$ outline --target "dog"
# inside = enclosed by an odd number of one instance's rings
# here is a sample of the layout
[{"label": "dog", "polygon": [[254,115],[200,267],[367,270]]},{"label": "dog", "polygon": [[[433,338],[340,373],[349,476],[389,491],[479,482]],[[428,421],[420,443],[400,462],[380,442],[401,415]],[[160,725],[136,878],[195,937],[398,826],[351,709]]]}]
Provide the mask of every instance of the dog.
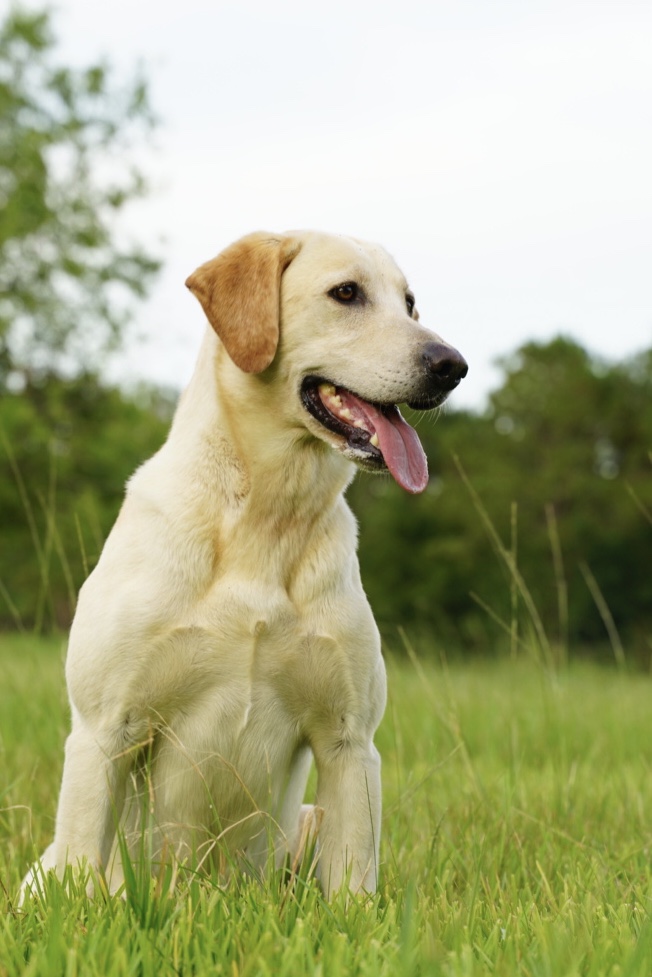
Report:
[{"label": "dog", "polygon": [[[70,634],[66,672],[72,715],[53,842],[23,881],[24,894],[37,887],[44,871],[84,866],[105,875],[113,892],[122,886],[125,844],[133,857],[145,846],[152,868],[165,860],[224,867],[224,855],[250,870],[263,871],[273,849],[277,862],[299,858],[309,832],[315,832],[317,874],[327,897],[341,888],[372,892],[377,885],[381,812],[380,758],[372,740],[385,708],[386,680],[377,627],[361,584],[356,551],[356,523],[343,495],[356,470],[390,473],[407,493],[420,493],[428,482],[427,461],[416,433],[401,416],[397,403],[428,411],[439,407],[468,371],[463,356],[419,322],[412,291],[394,261],[381,247],[350,238],[313,232],[259,233],[239,240],[191,274],[186,284],[203,308],[208,325],[192,380],[182,395],[165,445],[130,478],[122,508],[95,568],[82,587]],[[318,772],[315,805],[303,804],[312,759]]]}]

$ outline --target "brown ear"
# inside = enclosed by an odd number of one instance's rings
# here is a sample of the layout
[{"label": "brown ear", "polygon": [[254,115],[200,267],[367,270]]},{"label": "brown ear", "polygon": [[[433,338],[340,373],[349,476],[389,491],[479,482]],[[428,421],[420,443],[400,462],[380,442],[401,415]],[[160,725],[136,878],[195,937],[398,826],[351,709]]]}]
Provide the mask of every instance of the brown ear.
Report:
[{"label": "brown ear", "polygon": [[218,335],[235,364],[246,373],[259,373],[266,369],[274,359],[279,339],[280,277],[301,246],[291,238],[258,232],[239,240],[191,274],[185,284],[200,302],[211,325]]}]

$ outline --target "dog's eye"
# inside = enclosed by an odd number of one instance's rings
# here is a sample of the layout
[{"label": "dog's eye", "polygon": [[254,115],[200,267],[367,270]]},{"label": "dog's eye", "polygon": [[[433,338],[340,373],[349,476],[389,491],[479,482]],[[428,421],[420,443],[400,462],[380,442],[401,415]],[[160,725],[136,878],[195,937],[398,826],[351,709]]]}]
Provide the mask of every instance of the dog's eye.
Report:
[{"label": "dog's eye", "polygon": [[415,305],[415,300],[414,296],[410,293],[406,293],[405,299],[406,303],[407,310],[409,315],[412,316],[414,311]]},{"label": "dog's eye", "polygon": [[337,301],[343,304],[349,304],[354,302],[362,297],[358,285],[354,282],[347,282],[339,285],[330,290],[328,294]]}]

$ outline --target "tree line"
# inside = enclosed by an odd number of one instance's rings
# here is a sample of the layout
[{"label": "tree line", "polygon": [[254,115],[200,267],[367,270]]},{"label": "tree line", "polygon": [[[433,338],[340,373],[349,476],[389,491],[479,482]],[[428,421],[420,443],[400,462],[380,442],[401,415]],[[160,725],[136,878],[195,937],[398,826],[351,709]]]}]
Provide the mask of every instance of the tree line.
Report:
[{"label": "tree line", "polygon": [[[535,639],[553,655],[602,647],[648,662],[652,648],[652,349],[633,360],[608,364],[595,359],[577,343],[561,337],[544,344],[527,343],[504,363],[504,378],[483,413],[445,409],[437,418],[412,416],[429,458],[430,482],[422,496],[408,496],[388,477],[358,474],[348,495],[360,524],[360,555],[364,583],[383,633],[392,646],[399,648],[398,629],[447,651],[470,649],[487,654]],[[0,405],[0,627],[67,627],[73,612],[76,592],[94,563],[119,508],[127,478],[164,441],[175,397],[146,387],[131,393],[103,386],[95,374],[83,374],[68,380],[51,375],[14,392],[5,389]]]},{"label": "tree line", "polygon": [[[106,63],[74,70],[58,65],[51,15],[12,9],[0,28],[0,628],[45,629],[69,626],[78,588],[94,565],[119,508],[126,478],[164,441],[175,396],[149,388],[127,391],[102,384],[102,363],[124,340],[133,302],[146,293],[160,262],[117,231],[121,213],[146,190],[146,180],[129,155],[149,134],[154,119],[142,77],[117,87]],[[438,415],[411,416],[429,456],[430,482],[423,496],[409,497],[389,478],[358,475],[348,494],[359,521],[362,575],[383,634],[393,649],[401,648],[400,627],[424,648],[492,654],[505,648],[515,654],[534,645],[555,659],[582,650],[650,663],[652,652],[652,462],[652,349],[621,363],[603,363],[570,339],[559,337],[548,343],[528,343],[502,362],[502,381],[481,413],[446,408]]]},{"label": "tree line", "polygon": [[534,637],[544,652],[558,658],[569,650],[605,648],[617,658],[624,654],[648,663],[652,652],[652,396],[652,349],[624,363],[604,363],[568,338],[558,337],[548,343],[527,343],[503,362],[503,381],[481,414],[452,410],[433,423],[424,417],[418,429],[430,459],[431,480],[424,496],[410,500],[393,491],[392,485],[358,479],[350,495],[361,524],[361,558],[371,600],[386,630],[400,622],[436,638],[441,645],[487,651],[497,646],[517,650],[522,641]]}]

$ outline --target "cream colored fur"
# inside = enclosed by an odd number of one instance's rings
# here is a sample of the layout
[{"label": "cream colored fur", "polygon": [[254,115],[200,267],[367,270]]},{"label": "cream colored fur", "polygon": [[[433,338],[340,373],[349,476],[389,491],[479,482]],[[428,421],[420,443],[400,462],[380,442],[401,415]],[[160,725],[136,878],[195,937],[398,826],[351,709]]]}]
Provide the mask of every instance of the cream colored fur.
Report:
[{"label": "cream colored fur", "polygon": [[[66,670],[72,713],[54,841],[24,881],[27,892],[41,871],[86,863],[105,870],[114,890],[122,880],[117,825],[136,853],[144,831],[154,857],[208,863],[223,844],[255,866],[264,866],[271,838],[280,859],[306,841],[304,793],[312,757],[317,769],[319,875],[327,894],[347,883],[353,891],[376,888],[381,805],[380,760],[372,739],[385,707],[385,674],[377,629],[361,584],[356,553],[356,523],[342,495],[355,470],[341,441],[306,412],[298,393],[303,376],[322,371],[369,400],[402,402],[412,395],[420,347],[434,336],[405,311],[405,278],[382,248],[341,237],[299,232],[285,236],[251,235],[202,267],[188,281],[210,320],[193,378],[182,397],[166,443],[129,481],[124,504],[97,566],[81,590],[70,639]],[[326,294],[336,284],[354,279],[363,282],[370,301],[353,314]]]}]

